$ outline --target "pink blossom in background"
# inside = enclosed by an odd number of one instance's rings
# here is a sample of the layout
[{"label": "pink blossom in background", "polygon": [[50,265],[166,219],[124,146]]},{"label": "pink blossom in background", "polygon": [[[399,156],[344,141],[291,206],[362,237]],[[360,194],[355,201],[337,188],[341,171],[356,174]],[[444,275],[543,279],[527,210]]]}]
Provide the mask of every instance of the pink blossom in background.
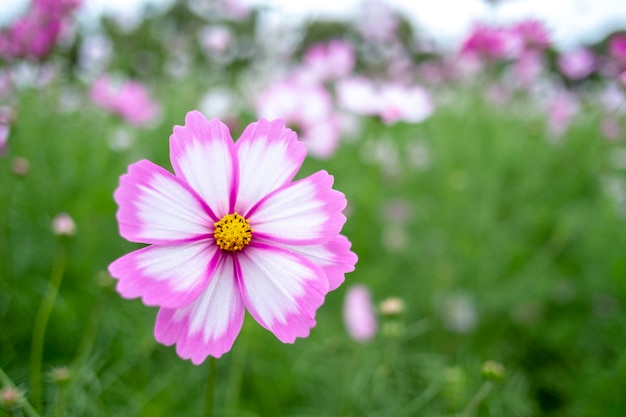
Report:
[{"label": "pink blossom in background", "polygon": [[4,106],[0,106],[0,157],[5,156],[8,152],[8,140],[10,133],[11,128],[11,124],[14,118],[14,114],[12,109],[8,107]]},{"label": "pink blossom in background", "polygon": [[222,0],[224,11],[227,17],[234,20],[242,20],[247,18],[252,13],[252,9],[249,5],[244,2],[240,0]]},{"label": "pink blossom in background", "polygon": [[349,336],[354,340],[358,342],[365,342],[370,340],[377,334],[378,325],[374,306],[369,289],[363,285],[352,285],[346,292],[343,307],[343,319]]},{"label": "pink blossom in background", "polygon": [[199,43],[204,51],[210,54],[223,54],[231,48],[234,40],[233,34],[230,28],[224,25],[210,25],[202,29],[199,34]]},{"label": "pink blossom in background", "polygon": [[411,86],[403,86],[399,84],[390,83],[381,85],[379,95],[378,114],[384,122],[389,124],[401,121],[412,123],[419,123],[431,116],[434,110],[434,105],[429,93],[425,89],[420,86],[415,85]]},{"label": "pink blossom in background", "polygon": [[542,54],[535,51],[526,51],[520,55],[513,65],[513,72],[520,87],[525,87],[530,86],[540,75],[546,67]]},{"label": "pink blossom in background", "polygon": [[298,132],[299,138],[303,141],[311,155],[320,158],[327,158],[333,155],[340,143],[341,131],[340,119],[334,110],[331,97],[327,90],[321,85],[317,84],[304,83],[293,80],[285,80],[271,85],[257,96],[255,103],[257,117],[272,119],[277,118],[283,119],[287,125]]},{"label": "pink blossom in background", "polygon": [[511,31],[519,37],[524,47],[524,51],[542,51],[548,48],[551,44],[550,35],[548,30],[544,23],[538,20],[528,19],[515,24],[511,27]]},{"label": "pink blossom in background", "polygon": [[430,116],[434,110],[434,105],[429,93],[419,85],[406,86],[391,82],[375,85],[371,80],[361,77],[355,77],[338,82],[336,86],[337,98],[340,107],[348,111],[361,115],[369,116],[374,115],[379,117],[386,123],[394,123],[400,121],[415,123],[421,122]]},{"label": "pink blossom in background", "polygon": [[548,124],[549,132],[557,137],[560,136],[566,132],[570,125],[579,108],[578,102],[574,94],[566,90],[559,90],[553,96],[548,106]]},{"label": "pink blossom in background", "polygon": [[338,103],[341,108],[358,115],[372,115],[376,114],[378,105],[378,100],[376,88],[374,84],[370,79],[363,77],[353,77],[341,80],[336,83],[335,88]]},{"label": "pink blossom in background", "polygon": [[510,58],[518,55],[522,49],[521,39],[513,32],[505,28],[492,27],[481,24],[477,24],[462,43],[460,51],[460,56],[470,56],[479,57],[480,59],[489,61]]},{"label": "pink blossom in background", "polygon": [[137,81],[125,80],[120,82],[116,82],[107,75],[103,75],[94,82],[90,91],[90,97],[93,102],[104,109],[123,118],[128,123],[138,126],[143,126],[155,120],[158,116],[160,112],[160,105],[153,99],[145,86]]},{"label": "pink blossom in background", "polygon": [[620,114],[626,113],[626,90],[620,87],[618,83],[608,83],[599,94],[599,101],[605,112],[609,113]]},{"label": "pink blossom in background", "polygon": [[580,80],[589,76],[596,70],[597,65],[596,58],[593,52],[586,48],[582,47],[560,54],[557,61],[559,70],[568,78],[572,80]]},{"label": "pink blossom in background", "polygon": [[622,87],[622,88],[626,89],[626,71],[623,71],[618,77],[618,79]]},{"label": "pink blossom in background", "polygon": [[626,70],[626,34],[618,34],[611,37],[608,44],[608,54],[619,67],[620,71]]},{"label": "pink blossom in background", "polygon": [[315,316],[327,293],[339,287],[344,280],[344,274],[353,270],[357,259],[347,238],[339,234],[346,219],[342,212],[346,205],[345,196],[332,188],[334,178],[323,170],[293,182],[306,156],[305,146],[281,120],[270,121],[263,119],[249,125],[235,144],[226,126],[217,119],[207,120],[198,110],[187,113],[184,126],[175,126],[170,139],[170,156],[174,174],[145,159],[130,165],[114,194],[120,233],[126,240],[150,245],[120,257],[109,266],[109,273],[118,280],[117,291],[125,298],[141,298],[145,305],[159,307],[154,338],[167,346],[175,344],[179,356],[198,365],[209,356],[219,357],[230,350],[242,326],[246,309],[261,326],[271,331],[282,343],[293,343],[297,337],[307,337],[316,323]]},{"label": "pink blossom in background", "polygon": [[58,41],[63,31],[67,29],[70,16],[81,4],[81,0],[34,0],[25,14],[12,23],[9,27],[0,32],[0,57],[7,59],[26,58],[41,59],[48,55]]},{"label": "pink blossom in background", "polygon": [[396,33],[399,23],[399,19],[387,2],[380,0],[368,0],[363,3],[359,9],[359,14],[356,18],[355,25],[362,37],[367,41],[375,43],[384,43],[392,41],[396,37]]},{"label": "pink blossom in background", "polygon": [[355,65],[356,57],[353,46],[348,42],[339,39],[314,45],[306,51],[303,60],[303,67],[301,70],[311,79],[317,82],[324,82],[345,77],[352,73]]}]

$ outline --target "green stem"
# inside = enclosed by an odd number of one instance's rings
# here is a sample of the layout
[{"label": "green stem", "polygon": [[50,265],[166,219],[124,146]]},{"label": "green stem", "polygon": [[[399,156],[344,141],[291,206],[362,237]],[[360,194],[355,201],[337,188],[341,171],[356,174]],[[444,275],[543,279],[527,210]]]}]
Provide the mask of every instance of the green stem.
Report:
[{"label": "green stem", "polygon": [[461,414],[461,416],[468,416],[474,413],[480,404],[489,394],[493,388],[493,381],[485,381],[477,392],[467,405]]},{"label": "green stem", "polygon": [[237,340],[238,346],[232,353],[231,360],[229,364],[228,380],[226,386],[225,401],[224,399],[225,407],[229,412],[234,413],[238,408],[240,394],[242,381],[245,368],[245,363],[247,355],[247,343],[246,332],[242,332]]},{"label": "green stem", "polygon": [[[31,417],[41,417],[28,401],[24,397],[20,401],[19,405],[23,410],[26,416]],[[4,386],[16,389],[16,386],[7,374],[3,370],[0,366],[0,383]]]},{"label": "green stem", "polygon": [[65,248],[63,245],[52,268],[47,288],[36,316],[32,336],[30,358],[30,368],[31,396],[34,407],[38,410],[41,410],[42,396],[41,392],[43,351],[46,327],[51,313],[54,306],[64,273],[66,261],[66,253]]},{"label": "green stem", "polygon": [[62,383],[58,384],[57,389],[56,408],[55,417],[66,417],[66,409],[67,407],[66,402],[67,394],[66,385],[67,381]]},{"label": "green stem", "polygon": [[216,382],[216,360],[213,356],[209,356],[209,373],[208,377],[205,404],[204,417],[213,417],[214,403],[214,394]]}]

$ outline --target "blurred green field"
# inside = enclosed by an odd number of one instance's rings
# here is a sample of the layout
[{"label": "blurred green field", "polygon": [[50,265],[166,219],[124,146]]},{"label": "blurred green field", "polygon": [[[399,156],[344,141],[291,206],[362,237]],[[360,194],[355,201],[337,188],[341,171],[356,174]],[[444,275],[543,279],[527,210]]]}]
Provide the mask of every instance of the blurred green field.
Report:
[{"label": "blurred green field", "polygon": [[[345,231],[360,259],[355,272],[347,275],[345,284],[328,296],[310,337],[285,346],[248,316],[232,351],[217,361],[216,416],[362,417],[447,416],[626,416],[626,310],[626,227],[619,192],[626,187],[622,142],[608,142],[598,134],[599,113],[592,102],[587,104],[569,131],[557,142],[546,137],[545,118],[521,98],[514,107],[499,108],[484,102],[478,89],[454,88],[444,94],[448,98],[425,123],[385,125],[374,119],[363,120],[360,135],[343,143],[335,156],[325,161],[308,158],[300,176],[325,168],[335,177],[335,188],[345,192],[349,202]],[[59,83],[45,89],[25,88],[18,93],[8,155],[0,159],[0,367],[28,397],[31,339],[34,321],[53,269],[65,262],[63,280],[46,329],[43,360],[43,414],[47,416],[201,416],[209,365],[195,366],[178,358],[173,347],[160,346],[151,335],[157,310],[119,297],[105,271],[111,261],[137,247],[119,237],[112,194],[128,164],[144,157],[169,169],[168,140],[174,125],[183,124],[185,112],[196,107],[199,85],[160,79],[153,90],[164,106],[162,121],[150,129],[124,128],[135,138],[128,150],[112,150],[109,142],[123,124],[82,98],[76,111],[59,111],[59,100],[68,85]],[[379,334],[367,344],[349,339],[340,316],[345,290],[356,283],[369,285],[375,302],[400,296],[406,309],[397,317],[379,316]],[[75,237],[61,240],[51,232],[51,220],[60,212],[68,212],[78,225]],[[501,382],[485,379],[480,368],[489,360],[500,362],[507,369]],[[12,172],[16,156],[27,158],[31,168],[25,176]],[[50,371],[67,366],[71,378],[62,384],[55,383]],[[242,127],[253,118],[242,115]]]}]

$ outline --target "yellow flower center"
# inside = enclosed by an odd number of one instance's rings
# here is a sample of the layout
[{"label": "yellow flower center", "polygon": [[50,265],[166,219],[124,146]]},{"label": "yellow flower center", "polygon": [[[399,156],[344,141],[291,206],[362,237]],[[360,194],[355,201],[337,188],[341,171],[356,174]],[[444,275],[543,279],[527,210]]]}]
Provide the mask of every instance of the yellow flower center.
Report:
[{"label": "yellow flower center", "polygon": [[215,227],[214,236],[217,245],[223,250],[234,252],[242,250],[247,245],[250,243],[253,229],[251,228],[248,220],[241,216],[236,211],[232,214],[225,215],[220,221],[214,223]]}]

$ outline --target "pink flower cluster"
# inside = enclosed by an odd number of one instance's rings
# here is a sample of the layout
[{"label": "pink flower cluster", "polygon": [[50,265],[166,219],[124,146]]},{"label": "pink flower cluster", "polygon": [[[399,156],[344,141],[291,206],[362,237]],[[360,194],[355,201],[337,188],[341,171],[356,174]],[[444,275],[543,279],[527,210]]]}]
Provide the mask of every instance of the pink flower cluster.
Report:
[{"label": "pink flower cluster", "polygon": [[431,116],[434,110],[434,105],[428,92],[422,87],[418,85],[406,86],[396,82],[386,82],[378,84],[369,79],[360,76],[344,80],[337,85],[337,95],[340,106],[346,110],[361,115],[371,115],[380,117],[384,122],[389,124],[401,121],[418,123]]},{"label": "pink flower cluster", "polygon": [[146,125],[155,119],[160,112],[160,107],[158,103],[154,101],[146,87],[137,81],[124,80],[126,81],[116,82],[106,75],[103,75],[94,82],[91,88],[90,95],[93,102],[104,109],[123,118],[127,122],[133,125],[140,126]]},{"label": "pink flower cluster", "polygon": [[316,44],[306,51],[301,64],[290,70],[287,76],[273,83],[258,94],[255,103],[257,116],[267,118],[281,118],[292,128],[296,130],[312,155],[319,158],[328,158],[336,151],[343,132],[343,120],[350,116],[373,116],[381,118],[385,123],[395,123],[401,121],[416,123],[423,121],[433,113],[434,106],[429,93],[419,85],[397,81],[376,82],[366,77],[353,75],[356,62],[356,55],[353,46],[347,41],[337,39],[324,43]]},{"label": "pink flower cluster", "polygon": [[23,58],[40,60],[49,54],[56,44],[60,36],[68,26],[70,15],[81,5],[81,0],[33,0],[27,12],[6,29],[0,32],[0,57],[9,60]]},{"label": "pink flower cluster", "polygon": [[283,119],[287,125],[296,130],[312,156],[319,158],[328,158],[337,150],[341,135],[341,122],[334,108],[332,96],[326,84],[339,79],[352,72],[355,64],[355,55],[353,47],[347,42],[335,40],[325,44],[318,44],[306,52],[302,64],[292,69],[286,77],[270,85],[257,95],[255,103],[257,116],[270,119],[277,118]]},{"label": "pink flower cluster", "polygon": [[468,55],[475,56],[488,60],[518,58],[524,54],[533,51],[542,51],[548,48],[550,45],[549,33],[545,26],[539,21],[530,19],[519,22],[510,26],[498,27],[494,27],[481,24],[477,24],[463,42],[460,51],[461,55],[466,56]]}]

